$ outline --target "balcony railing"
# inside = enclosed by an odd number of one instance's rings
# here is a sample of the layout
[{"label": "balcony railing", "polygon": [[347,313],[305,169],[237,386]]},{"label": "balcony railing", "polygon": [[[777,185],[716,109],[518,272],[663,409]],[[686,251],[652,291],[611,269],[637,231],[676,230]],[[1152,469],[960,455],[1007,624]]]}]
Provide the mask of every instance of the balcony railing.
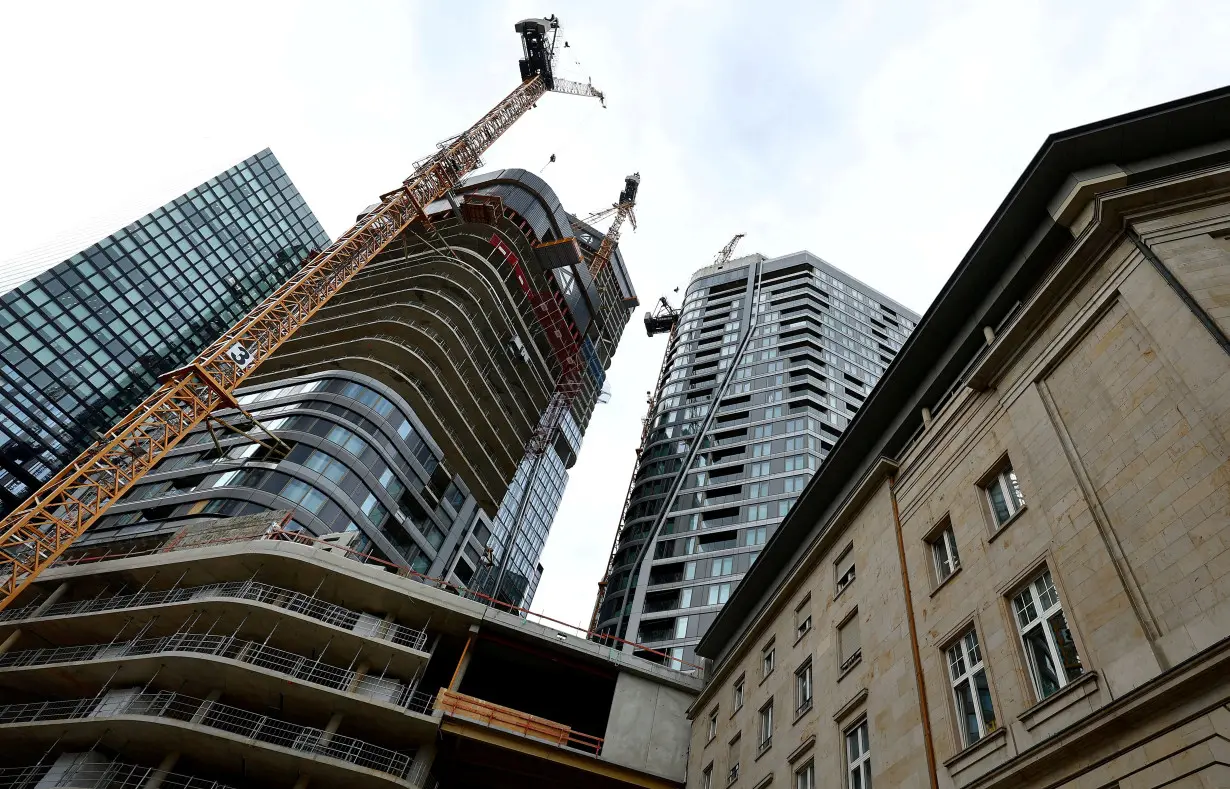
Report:
[{"label": "balcony railing", "polygon": [[415,779],[422,770],[413,770],[414,755],[381,747],[355,738],[289,722],[208,700],[194,698],[171,692],[142,692],[138,689],[122,689],[85,699],[38,702],[0,706],[0,725],[6,724],[125,717],[162,719],[215,729],[246,740],[284,749],[326,757],[387,774],[420,786]]},{"label": "balcony railing", "polygon": [[[36,765],[0,768],[0,789],[51,789],[58,788],[85,789],[139,789],[148,785],[148,781],[159,771],[155,768],[114,762],[107,764],[91,763],[60,766],[47,762]],[[230,785],[177,773],[164,773],[160,785],[164,789],[233,789]]]},{"label": "balcony railing", "polygon": [[366,675],[255,642],[224,635],[177,633],[171,636],[101,644],[34,649],[0,654],[0,670],[99,660],[119,659],[161,654],[187,653],[217,656],[246,663],[306,682],[392,704],[416,713],[431,714],[433,697],[395,679]]},{"label": "balcony railing", "polygon": [[22,620],[37,617],[65,616],[214,599],[239,599],[260,602],[300,614],[334,626],[422,651],[428,639],[424,631],[386,621],[373,615],[344,608],[309,595],[249,580],[145,592],[53,604],[40,611],[37,604],[0,612],[0,622]]}]

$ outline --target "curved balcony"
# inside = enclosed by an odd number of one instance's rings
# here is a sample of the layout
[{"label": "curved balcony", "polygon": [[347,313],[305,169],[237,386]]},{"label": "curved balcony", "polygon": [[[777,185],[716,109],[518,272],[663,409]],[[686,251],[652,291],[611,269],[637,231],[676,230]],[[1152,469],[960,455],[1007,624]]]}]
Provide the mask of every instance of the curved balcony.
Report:
[{"label": "curved balcony", "polygon": [[90,636],[108,638],[126,627],[157,619],[171,612],[182,612],[185,617],[206,606],[232,612],[218,627],[233,631],[239,621],[246,621],[247,629],[267,633],[277,626],[282,634],[301,638],[303,643],[314,643],[313,629],[323,625],[338,647],[356,653],[361,650],[376,664],[385,665],[396,675],[408,676],[424,667],[429,658],[426,631],[388,621],[376,615],[348,609],[296,591],[248,580],[125,594],[56,603],[42,608],[37,604],[0,612],[0,622],[29,622],[53,642],[79,641]]},{"label": "curved balcony", "polygon": [[[254,667],[260,671],[397,707],[415,713],[430,715],[433,702],[432,695],[420,692],[413,685],[385,676],[372,676],[363,671],[333,665],[261,643],[224,635],[181,632],[168,636],[98,644],[31,649],[0,654],[0,675],[15,673],[25,674],[42,667],[62,667],[74,663],[73,679],[76,684],[88,677],[92,663],[101,687],[112,671],[111,662],[123,661],[126,667],[132,666],[134,659],[180,655],[213,657]],[[208,669],[198,669],[192,673],[199,679],[208,679]],[[279,680],[277,689],[285,693],[286,683]]]},{"label": "curved balcony", "polygon": [[206,699],[199,699],[172,692],[143,692],[138,689],[118,689],[89,698],[5,705],[0,707],[0,730],[19,728],[27,737],[45,723],[47,738],[85,738],[126,725],[131,735],[147,743],[165,738],[169,746],[177,742],[201,754],[220,747],[232,759],[241,755],[244,762],[267,772],[293,773],[304,757],[311,759],[311,771],[318,771],[335,784],[363,776],[371,786],[373,778],[382,778],[386,786],[421,786],[427,770],[415,766],[413,754],[381,747],[358,739],[314,727],[292,723]]},{"label": "curved balcony", "polygon": [[372,615],[348,609],[302,593],[249,580],[145,592],[102,598],[55,603],[39,611],[38,604],[0,612],[0,622],[21,620],[29,618],[75,615],[120,609],[220,598],[248,600],[288,610],[348,630],[362,631],[366,635],[398,644],[422,652],[428,638],[425,631],[381,620]]},{"label": "curved balcony", "polygon": [[234,789],[230,785],[180,773],[162,772],[156,768],[112,761],[106,762],[100,760],[77,764],[64,764],[45,762],[29,766],[0,768],[0,789],[66,789],[80,787],[92,789],[137,789],[154,785],[152,781],[160,777],[160,789]]}]

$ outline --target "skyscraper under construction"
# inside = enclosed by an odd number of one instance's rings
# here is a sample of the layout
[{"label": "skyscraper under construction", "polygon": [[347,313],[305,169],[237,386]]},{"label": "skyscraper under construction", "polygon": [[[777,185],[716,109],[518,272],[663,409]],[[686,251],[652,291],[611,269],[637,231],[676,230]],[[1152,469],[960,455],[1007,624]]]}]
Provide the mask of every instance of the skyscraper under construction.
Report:
[{"label": "skyscraper under construction", "polygon": [[[693,276],[671,335],[630,492],[598,607],[597,630],[649,646],[683,665],[695,663],[694,647],[903,343],[920,316],[807,251],[775,258],[753,255],[703,268]],[[667,659],[642,650],[642,657]]]}]

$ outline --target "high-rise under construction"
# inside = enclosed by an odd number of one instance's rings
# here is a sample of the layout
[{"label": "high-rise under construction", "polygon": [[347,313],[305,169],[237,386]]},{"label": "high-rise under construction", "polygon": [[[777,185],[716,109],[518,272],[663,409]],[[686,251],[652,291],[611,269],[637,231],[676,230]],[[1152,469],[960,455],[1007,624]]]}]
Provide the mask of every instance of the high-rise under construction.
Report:
[{"label": "high-rise under construction", "polygon": [[597,630],[652,647],[640,655],[681,665],[695,663],[694,647],[905,340],[920,316],[807,251],[775,258],[752,255],[706,267],[693,276],[680,311],[666,319],[673,326],[633,480],[597,611]]}]

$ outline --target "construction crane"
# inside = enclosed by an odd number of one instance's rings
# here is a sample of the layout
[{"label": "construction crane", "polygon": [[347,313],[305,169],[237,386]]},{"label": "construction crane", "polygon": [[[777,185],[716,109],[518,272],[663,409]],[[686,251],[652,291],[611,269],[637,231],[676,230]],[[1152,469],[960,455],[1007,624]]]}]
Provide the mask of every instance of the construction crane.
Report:
[{"label": "construction crane", "polygon": [[[580,344],[570,332],[549,331],[549,336],[561,367],[561,373],[550,401],[526,448],[528,455],[539,456],[553,444],[555,433],[576,396],[580,393],[586,361]],[[609,209],[592,216],[599,217],[614,215],[614,219],[598,249],[588,262],[588,271],[600,291],[605,287],[599,275],[608,264],[618,242],[620,227],[627,218],[635,229],[634,206],[641,179],[638,172],[626,177],[618,202]],[[566,238],[540,245],[539,249],[560,245],[576,245],[575,238]],[[546,294],[533,294],[527,288],[526,292],[537,311]],[[540,322],[546,327],[553,325],[540,316]]]},{"label": "construction crane", "polygon": [[524,20],[514,26],[522,38],[521,83],[466,132],[441,144],[435,153],[415,165],[415,172],[333,243],[310,259],[299,271],[188,364],[161,377],[160,387],[0,523],[0,611],[4,608],[177,443],[217,408],[233,408],[250,417],[237,403],[232,393],[252,372],[406,228],[418,220],[430,226],[424,208],[442,197],[480,163],[480,156],[548,91],[600,98],[605,107],[603,94],[591,86],[559,79],[555,75],[555,41],[560,26],[557,17]]}]

